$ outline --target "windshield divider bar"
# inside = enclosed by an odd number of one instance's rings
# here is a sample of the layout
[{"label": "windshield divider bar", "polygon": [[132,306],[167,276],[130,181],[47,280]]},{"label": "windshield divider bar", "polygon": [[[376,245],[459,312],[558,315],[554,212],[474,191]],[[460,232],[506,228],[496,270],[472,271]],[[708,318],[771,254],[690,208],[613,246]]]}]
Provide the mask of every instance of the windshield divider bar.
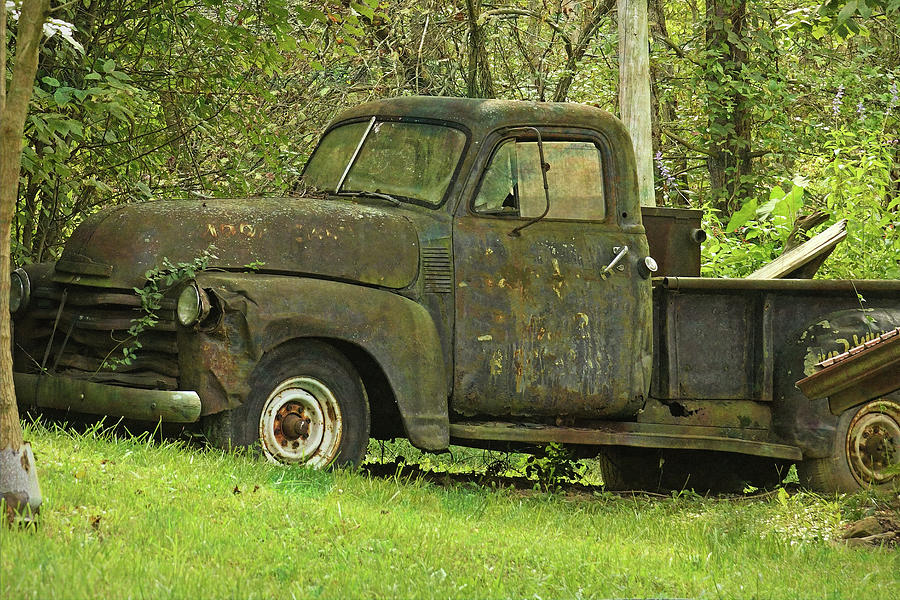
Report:
[{"label": "windshield divider bar", "polygon": [[339,194],[342,187],[346,179],[360,152],[363,145],[376,121],[376,117],[372,116],[365,131],[362,136],[342,175],[335,189],[335,194]]}]

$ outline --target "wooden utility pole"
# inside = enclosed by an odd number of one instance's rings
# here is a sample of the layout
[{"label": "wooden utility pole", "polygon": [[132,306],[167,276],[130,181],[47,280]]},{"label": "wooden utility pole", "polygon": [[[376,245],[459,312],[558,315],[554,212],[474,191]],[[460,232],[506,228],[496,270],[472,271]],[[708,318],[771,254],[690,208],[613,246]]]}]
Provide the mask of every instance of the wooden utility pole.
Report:
[{"label": "wooden utility pole", "polygon": [[652,147],[650,89],[648,23],[648,0],[617,0],[619,43],[619,98],[620,116],[629,132],[633,141],[636,159],[640,204],[644,206],[655,206]]}]

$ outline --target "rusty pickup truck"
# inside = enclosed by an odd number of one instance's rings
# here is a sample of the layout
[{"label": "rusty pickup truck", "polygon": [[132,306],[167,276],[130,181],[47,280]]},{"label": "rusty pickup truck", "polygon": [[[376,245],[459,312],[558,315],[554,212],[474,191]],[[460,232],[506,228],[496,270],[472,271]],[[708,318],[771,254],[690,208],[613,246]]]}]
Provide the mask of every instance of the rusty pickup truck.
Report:
[{"label": "rusty pickup truck", "polygon": [[[870,398],[833,415],[826,399],[808,400],[795,385],[823,360],[900,325],[900,281],[866,281],[715,279],[699,277],[700,211],[639,207],[632,143],[621,122],[604,111],[583,105],[470,99],[406,97],[368,103],[346,111],[327,130],[305,166],[300,189],[291,197],[161,201],[110,207],[88,218],[75,230],[57,262],[24,266],[13,274],[15,382],[19,403],[140,419],[200,423],[210,441],[221,446],[254,446],[271,461],[322,466],[360,462],[370,439],[406,438],[418,448],[439,453],[451,444],[527,449],[555,441],[601,457],[605,481],[610,488],[652,487],[674,473],[676,486],[711,472],[756,471],[760,462],[796,463],[807,485],[825,491],[889,485],[900,460],[900,399],[897,394]],[[139,333],[140,347],[126,360],[113,360],[134,341],[133,322],[148,313],[141,294],[152,270],[206,254],[206,268],[176,282],[155,311],[156,325]]]}]

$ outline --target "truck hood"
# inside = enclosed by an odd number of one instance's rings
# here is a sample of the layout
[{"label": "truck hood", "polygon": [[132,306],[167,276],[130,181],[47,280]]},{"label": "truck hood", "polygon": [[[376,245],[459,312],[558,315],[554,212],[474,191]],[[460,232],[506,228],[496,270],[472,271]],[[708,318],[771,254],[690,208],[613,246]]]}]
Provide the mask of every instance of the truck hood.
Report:
[{"label": "truck hood", "polygon": [[247,198],[186,201],[160,201],[114,207],[91,216],[75,230],[56,266],[55,280],[114,288],[143,287],[147,270],[160,266],[164,257],[173,263],[191,261],[211,249],[210,268],[246,270],[250,266],[265,272],[315,276],[397,289],[412,285],[418,273],[418,240],[416,230],[409,219],[374,208],[345,201],[298,198]]}]

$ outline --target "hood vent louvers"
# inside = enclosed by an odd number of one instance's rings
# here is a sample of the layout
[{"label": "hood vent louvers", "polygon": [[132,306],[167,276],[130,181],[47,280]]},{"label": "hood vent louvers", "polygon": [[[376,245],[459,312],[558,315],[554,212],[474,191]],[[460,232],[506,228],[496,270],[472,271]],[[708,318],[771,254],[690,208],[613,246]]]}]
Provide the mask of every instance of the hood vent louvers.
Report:
[{"label": "hood vent louvers", "polygon": [[422,264],[424,280],[424,293],[451,293],[453,286],[453,276],[452,263],[449,249],[445,247],[422,247]]}]

